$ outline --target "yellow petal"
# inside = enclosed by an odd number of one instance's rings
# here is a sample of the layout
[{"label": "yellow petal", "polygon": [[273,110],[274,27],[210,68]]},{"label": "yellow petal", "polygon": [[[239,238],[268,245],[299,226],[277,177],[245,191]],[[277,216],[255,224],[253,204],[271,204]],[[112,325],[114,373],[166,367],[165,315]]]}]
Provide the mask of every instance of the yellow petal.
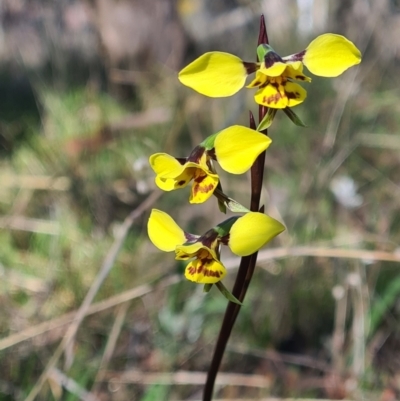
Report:
[{"label": "yellow petal", "polygon": [[288,106],[288,99],[285,93],[284,88],[282,84],[268,84],[268,85],[258,90],[255,95],[255,100],[258,104],[266,106],[271,108],[282,109]]},{"label": "yellow petal", "polygon": [[244,86],[247,75],[246,69],[241,59],[231,54],[220,52],[210,52],[204,54],[183,69],[178,75],[180,82],[202,94],[211,97],[225,97],[233,95],[237,92]]},{"label": "yellow petal", "polygon": [[189,202],[193,204],[197,204],[202,203],[209,199],[212,195],[219,182],[219,178],[217,174],[214,174],[210,172],[202,174],[195,178],[192,188],[190,197]]},{"label": "yellow petal", "polygon": [[265,67],[260,68],[260,72],[270,77],[276,77],[281,76],[284,72],[287,66],[285,63],[281,62],[277,61],[279,62],[273,62],[275,63],[271,66],[267,68]]},{"label": "yellow petal", "polygon": [[166,191],[170,191],[178,189],[183,188],[192,180],[193,176],[193,174],[191,174],[190,170],[185,170],[182,174],[175,179],[171,178],[161,178],[160,176],[156,176],[155,181],[156,185],[162,190]]},{"label": "yellow petal", "polygon": [[249,212],[237,220],[233,225],[230,232],[228,245],[234,254],[241,256],[247,256],[257,251],[273,238],[285,230],[285,227],[278,221],[265,214],[256,212]]},{"label": "yellow petal", "polygon": [[206,284],[213,284],[223,279],[226,274],[226,270],[224,266],[217,260],[211,259],[195,259],[186,266],[185,273],[185,277],[189,280],[197,283]]},{"label": "yellow petal", "polygon": [[307,94],[306,90],[299,85],[295,83],[291,82],[286,82],[285,86],[285,93],[288,99],[288,107],[293,107],[303,102],[307,96]]},{"label": "yellow petal", "polygon": [[326,77],[335,77],[341,74],[349,68],[361,62],[361,54],[357,47],[352,42],[340,35],[328,33],[317,37],[317,38],[310,43],[306,50],[303,58],[303,62],[309,70],[311,72],[316,75]]},{"label": "yellow petal", "polygon": [[182,173],[185,168],[183,165],[181,165],[177,159],[170,155],[165,153],[157,153],[150,156],[149,161],[151,167],[156,174],[164,178],[174,178],[178,176]]},{"label": "yellow petal", "polygon": [[161,250],[167,252],[174,251],[177,245],[185,243],[186,241],[185,233],[169,215],[157,209],[153,209],[150,215],[147,226],[149,238],[154,245]]},{"label": "yellow petal", "polygon": [[255,79],[251,81],[249,85],[246,86],[246,88],[251,88],[258,87],[264,84],[268,81],[268,77],[264,74],[257,70]]},{"label": "yellow petal", "polygon": [[293,80],[303,81],[307,82],[311,82],[311,78],[303,74],[303,66],[302,62],[298,61],[290,62],[289,60],[287,63],[287,67],[285,71],[284,76]]},{"label": "yellow petal", "polygon": [[226,171],[232,174],[241,174],[247,171],[253,164],[258,155],[268,148],[272,140],[267,136],[249,128],[242,126],[236,125],[227,128],[218,133],[214,143],[217,160],[221,167]]},{"label": "yellow petal", "polygon": [[178,245],[175,249],[175,259],[178,260],[186,260],[195,257],[203,248],[208,254],[209,248],[205,247],[201,242],[196,242],[192,244],[186,244]]}]

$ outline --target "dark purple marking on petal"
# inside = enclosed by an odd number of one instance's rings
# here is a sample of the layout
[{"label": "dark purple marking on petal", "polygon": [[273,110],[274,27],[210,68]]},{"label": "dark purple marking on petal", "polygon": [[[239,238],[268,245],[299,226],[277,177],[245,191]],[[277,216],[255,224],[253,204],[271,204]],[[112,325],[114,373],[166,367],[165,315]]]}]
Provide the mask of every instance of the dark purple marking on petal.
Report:
[{"label": "dark purple marking on petal", "polygon": [[217,159],[215,151],[215,148],[213,148],[209,150],[208,149],[207,153],[210,158],[214,160],[218,160]]},{"label": "dark purple marking on petal", "polygon": [[282,95],[278,92],[273,95],[269,96],[264,96],[263,99],[263,104],[269,104],[273,103],[277,104],[281,98],[282,99],[286,97],[287,96]]},{"label": "dark purple marking on petal", "polygon": [[200,242],[205,246],[211,249],[211,248],[215,247],[215,242],[217,239],[219,235],[217,231],[213,228],[209,230],[197,240]]},{"label": "dark purple marking on petal", "polygon": [[186,163],[187,159],[188,158],[176,158],[177,161],[182,165],[184,165]]},{"label": "dark purple marking on petal", "polygon": [[281,62],[285,63],[285,62],[278,54],[273,51],[269,51],[265,56],[264,58],[264,62],[266,67],[267,68],[271,67],[275,62]]},{"label": "dark purple marking on petal", "polygon": [[193,243],[197,241],[199,237],[199,236],[189,233],[185,232],[184,234],[187,241],[187,243]]},{"label": "dark purple marking on petal", "polygon": [[205,151],[205,148],[201,146],[196,146],[191,153],[187,159],[187,162],[193,162],[198,164],[201,158]]},{"label": "dark purple marking on petal", "polygon": [[298,99],[300,96],[301,95],[297,92],[286,92],[285,90],[286,96],[290,99]]},{"label": "dark purple marking on petal", "polygon": [[256,63],[248,62],[243,62],[243,64],[246,70],[247,75],[249,75],[253,73],[259,69],[258,65]]},{"label": "dark purple marking on petal", "polygon": [[304,50],[300,52],[293,55],[291,55],[289,60],[292,61],[302,61],[306,52],[306,50]]},{"label": "dark purple marking on petal", "polygon": [[193,195],[196,196],[199,192],[202,193],[207,193],[213,190],[214,188],[214,184],[202,185],[202,181],[206,178],[206,175],[201,175],[194,180],[193,189]]}]

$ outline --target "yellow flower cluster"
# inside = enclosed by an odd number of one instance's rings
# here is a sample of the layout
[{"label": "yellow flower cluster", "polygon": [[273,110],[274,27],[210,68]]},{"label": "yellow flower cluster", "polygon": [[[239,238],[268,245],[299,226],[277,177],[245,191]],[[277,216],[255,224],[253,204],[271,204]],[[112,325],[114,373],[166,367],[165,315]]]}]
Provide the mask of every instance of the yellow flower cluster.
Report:
[{"label": "yellow flower cluster", "polygon": [[[311,78],[303,74],[303,66],[316,75],[333,78],[361,61],[361,54],[354,44],[342,36],[334,34],[327,34],[316,37],[304,51],[282,58],[267,44],[260,45],[257,50],[258,63],[246,62],[231,54],[220,52],[205,53],[182,70],[179,74],[179,80],[185,85],[204,95],[211,97],[225,97],[233,95],[245,86],[248,75],[255,73],[254,79],[248,84],[246,88],[258,88],[254,98],[256,103],[271,109],[286,109],[296,106],[305,100],[307,91],[296,82],[311,82]],[[280,222],[262,213],[249,211],[241,217],[231,217],[211,229],[201,236],[188,233],[182,230],[170,216],[159,210],[153,208],[148,223],[148,233],[150,239],[156,247],[165,252],[175,252],[176,260],[189,260],[185,270],[185,277],[191,281],[204,284],[217,284],[226,274],[226,270],[220,259],[220,245],[227,245],[235,255],[246,256],[254,253],[285,229]],[[208,137],[185,158],[177,158],[165,153],[157,153],[150,156],[149,162],[156,175],[155,181],[157,186],[165,192],[183,188],[192,182],[189,202],[195,204],[206,202],[221,186],[214,164],[218,163],[222,169],[232,174],[242,174],[249,170],[259,155],[267,149],[271,143],[270,138],[260,132],[243,126],[234,125]],[[229,199],[224,193],[218,193],[218,201]]]},{"label": "yellow flower cluster", "polygon": [[246,88],[259,88],[255,95],[255,102],[266,107],[280,109],[296,106],[305,100],[307,93],[301,86],[292,81],[311,82],[311,79],[303,74],[303,64],[312,74],[324,77],[336,77],[352,66],[361,63],[361,53],[354,44],[341,35],[327,33],[314,39],[305,50],[290,56],[280,57],[269,45],[260,45],[258,49],[259,63],[253,63],[245,62],[236,56],[222,52],[213,52],[205,53],[182,70],[179,74],[179,80],[185,85],[204,95],[211,97],[226,97],[234,94],[244,87],[248,74],[257,73],[255,78]]}]

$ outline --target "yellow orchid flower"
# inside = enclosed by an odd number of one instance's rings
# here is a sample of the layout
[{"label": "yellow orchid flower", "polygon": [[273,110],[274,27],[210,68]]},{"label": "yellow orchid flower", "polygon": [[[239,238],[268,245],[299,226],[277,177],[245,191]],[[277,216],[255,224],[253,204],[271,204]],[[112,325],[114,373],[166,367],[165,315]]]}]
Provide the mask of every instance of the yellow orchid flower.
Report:
[{"label": "yellow orchid flower", "polygon": [[185,187],[193,180],[193,183],[189,200],[190,203],[202,203],[209,199],[219,184],[219,179],[212,162],[217,161],[224,170],[233,174],[241,174],[250,169],[258,155],[268,148],[271,142],[269,137],[247,127],[236,125],[227,128],[209,137],[196,147],[186,159],[178,159],[166,153],[157,153],[150,156],[149,162],[156,175],[155,181],[157,186],[164,191],[170,191]]},{"label": "yellow orchid flower", "polygon": [[245,86],[246,79],[249,74],[256,73],[256,78],[246,87],[251,88],[259,88],[255,95],[255,100],[258,104],[272,108],[279,109],[296,106],[305,100],[307,93],[301,86],[293,81],[310,82],[312,79],[303,74],[303,64],[307,67],[309,71],[315,75],[326,77],[336,77],[349,68],[360,63],[361,59],[361,53],[353,43],[341,35],[329,33],[319,36],[309,44],[307,48],[301,52],[287,57],[280,57],[268,44],[260,45],[257,50],[259,62],[255,63],[245,62],[236,56],[221,52],[209,52],[204,54],[180,71],[179,80],[185,85],[204,95],[211,97],[225,97],[233,95]]},{"label": "yellow orchid flower", "polygon": [[191,281],[204,284],[214,284],[223,279],[226,274],[226,269],[220,260],[220,245],[228,245],[232,252],[239,256],[247,256],[257,251],[286,228],[280,222],[262,213],[256,212],[249,212],[242,216],[231,217],[200,236],[184,232],[169,215],[157,209],[153,209],[150,215],[148,223],[148,235],[153,244],[161,250],[168,252],[175,251],[175,260],[191,260],[185,270],[185,277]]}]

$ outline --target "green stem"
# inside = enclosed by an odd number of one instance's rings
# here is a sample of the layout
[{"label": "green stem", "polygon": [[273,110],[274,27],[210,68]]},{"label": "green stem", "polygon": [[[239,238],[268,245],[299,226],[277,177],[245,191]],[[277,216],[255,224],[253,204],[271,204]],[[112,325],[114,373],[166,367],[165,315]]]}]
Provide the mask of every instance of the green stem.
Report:
[{"label": "green stem", "polygon": [[[240,309],[241,305],[229,301],[227,306],[223,321],[214,351],[203,393],[203,401],[211,401],[212,399],[214,386],[216,378],[227,344]],[[245,296],[254,272],[258,253],[253,254],[242,258],[232,293],[242,303]],[[265,161],[265,151],[257,159],[251,169],[251,192],[250,211],[259,211]],[[258,45],[264,43],[268,44],[268,38],[265,26],[264,16],[262,14],[260,22],[260,28],[258,41]],[[261,122],[267,112],[267,108],[259,105],[259,122]],[[253,114],[250,111],[250,128],[256,129],[256,125]],[[267,131],[262,132],[267,136]]]}]

